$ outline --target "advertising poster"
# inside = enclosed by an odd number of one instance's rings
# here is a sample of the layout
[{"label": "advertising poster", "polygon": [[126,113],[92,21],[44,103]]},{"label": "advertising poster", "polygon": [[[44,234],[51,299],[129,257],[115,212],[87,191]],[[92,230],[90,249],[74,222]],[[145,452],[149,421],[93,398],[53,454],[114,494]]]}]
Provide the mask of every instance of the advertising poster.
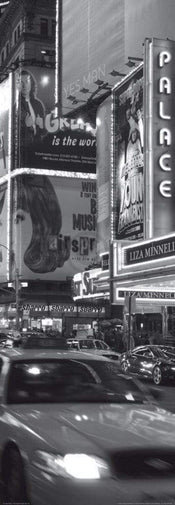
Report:
[{"label": "advertising poster", "polygon": [[0,185],[0,282],[6,282],[7,280],[8,264],[8,260],[7,239],[7,183]]},{"label": "advertising poster", "polygon": [[28,279],[53,280],[65,280],[93,265],[96,260],[96,181],[78,178],[49,177],[45,175],[25,175],[15,178],[13,189],[13,235],[12,240],[16,258],[16,263],[23,278]]},{"label": "advertising poster", "polygon": [[91,173],[95,173],[96,165],[96,138],[94,129],[90,129],[90,125],[82,123],[80,125],[76,120],[67,118],[58,118],[54,95],[54,70],[40,67],[24,67],[15,71],[15,88],[14,119],[14,162],[13,164],[14,168],[26,167],[33,168],[52,169],[64,171]]},{"label": "advertising poster", "polygon": [[10,93],[9,78],[1,83],[0,84],[0,174],[1,178],[4,174],[5,176],[8,170],[8,139],[9,117],[10,95]]},{"label": "advertising poster", "polygon": [[98,187],[97,195],[98,193],[97,206],[98,211],[97,218],[97,250],[99,254],[109,251],[110,231],[110,177],[111,169],[110,171],[111,163],[111,97],[108,97],[102,104],[98,109],[97,114],[97,189]]},{"label": "advertising poster", "polygon": [[116,239],[128,239],[135,240],[143,237],[143,70],[142,68],[136,72],[121,86],[115,89],[113,93],[114,106],[114,189],[115,228],[114,235]]}]

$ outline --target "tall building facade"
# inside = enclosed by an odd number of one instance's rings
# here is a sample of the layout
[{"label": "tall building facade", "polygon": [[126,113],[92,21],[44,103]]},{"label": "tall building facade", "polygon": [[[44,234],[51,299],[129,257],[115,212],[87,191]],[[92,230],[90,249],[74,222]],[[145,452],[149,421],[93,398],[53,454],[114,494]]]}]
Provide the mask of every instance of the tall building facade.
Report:
[{"label": "tall building facade", "polygon": [[[143,58],[143,44],[145,37],[173,37],[175,10],[173,0],[138,1],[134,0],[83,0],[72,1],[68,0],[9,0],[0,19],[0,197],[1,205],[0,280],[1,284],[0,299],[1,320],[26,326],[61,328],[65,325],[68,334],[73,324],[91,325],[92,319],[105,316],[105,303],[103,306],[104,282],[100,304],[91,295],[93,274],[86,274],[99,264],[99,254],[104,244],[114,239],[120,240],[127,231],[121,216],[118,237],[97,235],[97,201],[101,212],[99,221],[109,232],[108,219],[112,214],[105,201],[111,186],[103,176],[109,178],[111,160],[109,147],[111,130],[107,110],[111,111],[110,90],[128,76],[132,69],[140,65]],[[98,106],[103,102],[106,97],[109,104],[100,110],[100,118],[103,126],[107,124],[107,132],[103,127],[101,144],[104,157],[98,150],[97,169],[96,173],[96,115]],[[73,302],[71,290],[72,277],[76,274],[85,275],[83,288],[87,302],[79,301]],[[109,260],[103,256],[102,280]],[[97,177],[99,177],[101,188],[97,199]],[[118,160],[115,173],[119,173]],[[142,236],[142,226],[137,235]],[[124,96],[131,91],[124,91]]]},{"label": "tall building facade", "polygon": [[[173,136],[174,126],[174,29],[175,6],[171,0],[166,4],[162,1],[152,1],[140,2],[134,0],[121,2],[122,21],[124,48],[124,63],[116,69],[127,74],[113,87],[112,100],[105,100],[98,110],[97,147],[97,190],[98,194],[97,247],[102,259],[102,270],[98,271],[80,273],[75,276],[75,300],[85,299],[91,295],[92,299],[108,297],[111,303],[111,314],[113,318],[123,317],[125,324],[128,317],[130,327],[132,313],[137,313],[137,331],[143,336],[150,331],[157,334],[160,340],[161,334],[166,335],[169,331],[174,333],[174,304],[175,290],[174,267],[174,203],[174,182],[172,166],[166,160],[174,158]],[[161,59],[164,50],[167,55],[167,67]],[[168,91],[161,87],[165,78],[169,87]],[[165,128],[170,139],[161,139]],[[138,72],[134,70],[134,62],[140,62]],[[126,71],[126,62],[127,58],[130,71]],[[167,156],[167,146],[169,146],[169,151]],[[167,114],[162,112],[166,108]]]},{"label": "tall building facade", "polygon": [[96,146],[95,129],[86,122],[81,124],[71,117],[60,117],[57,112],[55,90],[56,2],[38,0],[30,2],[14,0],[10,2],[1,19],[0,52],[0,85],[1,89],[0,112],[0,183],[2,230],[0,244],[0,279],[1,283],[0,304],[2,325],[15,325],[21,328],[32,328],[60,330],[65,329],[67,334],[71,331],[74,320],[78,317],[80,323],[89,325],[89,316],[94,317],[98,311],[92,307],[77,306],[73,301],[71,291],[71,279],[78,270],[83,270],[96,261]]}]

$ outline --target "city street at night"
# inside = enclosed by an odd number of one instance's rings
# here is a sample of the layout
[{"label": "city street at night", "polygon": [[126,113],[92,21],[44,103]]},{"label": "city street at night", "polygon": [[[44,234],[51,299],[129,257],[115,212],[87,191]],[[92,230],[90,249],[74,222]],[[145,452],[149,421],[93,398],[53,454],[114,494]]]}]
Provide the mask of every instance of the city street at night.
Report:
[{"label": "city street at night", "polygon": [[175,0],[0,0],[0,505],[166,505],[175,505],[175,141]]}]

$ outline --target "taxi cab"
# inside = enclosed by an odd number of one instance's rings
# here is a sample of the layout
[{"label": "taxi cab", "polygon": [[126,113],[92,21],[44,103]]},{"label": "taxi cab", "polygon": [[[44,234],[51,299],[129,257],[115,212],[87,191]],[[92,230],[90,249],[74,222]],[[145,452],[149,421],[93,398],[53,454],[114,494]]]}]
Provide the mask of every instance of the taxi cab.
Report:
[{"label": "taxi cab", "polygon": [[84,352],[88,352],[106,357],[110,359],[117,360],[121,357],[121,354],[117,352],[112,350],[106,343],[101,340],[88,338],[83,338],[85,339],[76,339],[78,340],[73,339],[69,339],[67,340],[67,344],[70,349],[75,349]]},{"label": "taxi cab", "polygon": [[16,348],[0,350],[0,467],[4,490],[4,503],[40,505],[88,505],[92,503],[99,505],[123,503],[169,502],[175,503],[175,416],[159,407],[154,400],[147,388],[128,376],[122,374],[116,363],[106,358],[71,350],[56,348],[44,348],[44,344],[40,342],[40,348]]}]

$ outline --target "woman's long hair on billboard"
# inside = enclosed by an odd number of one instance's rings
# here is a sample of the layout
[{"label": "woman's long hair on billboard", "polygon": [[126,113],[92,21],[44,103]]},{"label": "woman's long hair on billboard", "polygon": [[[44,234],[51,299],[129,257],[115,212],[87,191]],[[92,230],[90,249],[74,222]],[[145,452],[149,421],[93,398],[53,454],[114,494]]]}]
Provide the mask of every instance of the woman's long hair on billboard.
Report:
[{"label": "woman's long hair on billboard", "polygon": [[53,271],[58,267],[62,267],[65,261],[67,261],[70,255],[70,239],[65,242],[64,237],[60,234],[62,225],[62,217],[61,210],[56,193],[50,179],[46,176],[34,176],[24,175],[19,178],[18,185],[17,213],[16,222],[17,222],[21,219],[19,209],[22,209],[30,214],[32,225],[32,235],[31,240],[24,254],[24,262],[31,271],[38,273],[44,273]]}]

